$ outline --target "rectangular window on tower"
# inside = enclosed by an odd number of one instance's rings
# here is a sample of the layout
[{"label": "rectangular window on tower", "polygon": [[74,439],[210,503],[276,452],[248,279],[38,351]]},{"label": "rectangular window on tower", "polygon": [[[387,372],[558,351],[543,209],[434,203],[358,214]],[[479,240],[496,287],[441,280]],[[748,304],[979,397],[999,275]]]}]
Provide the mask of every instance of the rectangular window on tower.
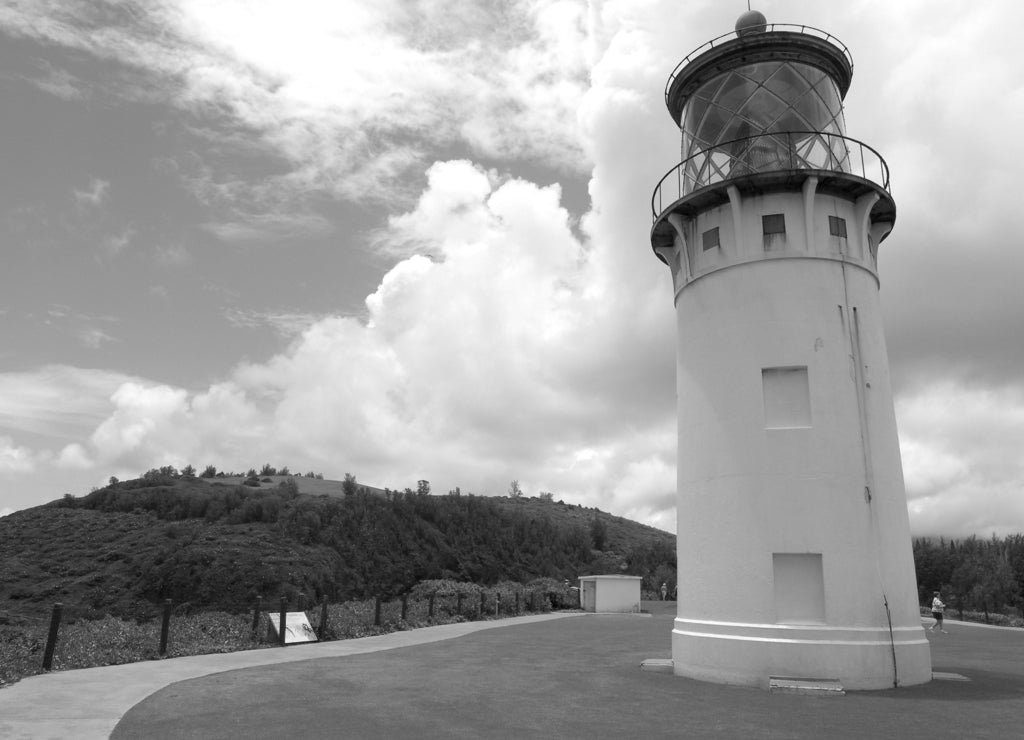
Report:
[{"label": "rectangular window on tower", "polygon": [[765,424],[765,429],[787,429],[808,428],[812,426],[812,420],[807,366],[800,367],[775,367],[762,369],[763,397]]},{"label": "rectangular window on tower", "polygon": [[715,227],[704,232],[703,233],[702,238],[703,250],[706,251],[720,246],[719,227]]},{"label": "rectangular window on tower", "polygon": [[847,233],[846,222],[844,218],[829,215],[829,227],[831,235],[840,237],[847,238]]},{"label": "rectangular window on tower", "polygon": [[773,553],[773,580],[776,622],[783,624],[822,624],[826,622],[824,581],[822,555],[818,553]]},{"label": "rectangular window on tower", "polygon": [[785,214],[770,214],[762,216],[763,240],[763,247],[766,252],[774,250],[786,249],[786,235]]}]

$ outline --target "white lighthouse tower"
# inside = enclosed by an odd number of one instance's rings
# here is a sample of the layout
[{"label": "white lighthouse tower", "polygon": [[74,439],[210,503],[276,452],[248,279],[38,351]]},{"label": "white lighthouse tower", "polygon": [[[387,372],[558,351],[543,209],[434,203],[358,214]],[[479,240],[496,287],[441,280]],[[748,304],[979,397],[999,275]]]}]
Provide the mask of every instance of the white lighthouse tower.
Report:
[{"label": "white lighthouse tower", "polygon": [[846,689],[879,689],[923,683],[931,679],[930,649],[921,624],[900,456],[879,299],[877,249],[893,227],[896,212],[885,161],[870,146],[846,136],[842,102],[852,80],[852,56],[832,35],[806,26],[770,24],[756,11],[743,14],[734,32],[708,42],[686,57],[669,77],[665,101],[682,134],[681,162],[662,179],[653,195],[652,249],[671,268],[677,317],[678,467],[678,610],[671,639],[675,674],[715,682],[768,686],[773,677],[839,680]]}]

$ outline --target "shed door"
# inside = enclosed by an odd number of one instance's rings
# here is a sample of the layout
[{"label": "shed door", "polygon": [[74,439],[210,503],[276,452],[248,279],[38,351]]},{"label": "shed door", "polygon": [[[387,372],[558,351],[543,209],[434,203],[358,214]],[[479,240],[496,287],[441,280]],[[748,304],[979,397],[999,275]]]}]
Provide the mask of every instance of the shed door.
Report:
[{"label": "shed door", "polygon": [[592,581],[582,581],[582,607],[584,611],[596,612],[596,582]]}]

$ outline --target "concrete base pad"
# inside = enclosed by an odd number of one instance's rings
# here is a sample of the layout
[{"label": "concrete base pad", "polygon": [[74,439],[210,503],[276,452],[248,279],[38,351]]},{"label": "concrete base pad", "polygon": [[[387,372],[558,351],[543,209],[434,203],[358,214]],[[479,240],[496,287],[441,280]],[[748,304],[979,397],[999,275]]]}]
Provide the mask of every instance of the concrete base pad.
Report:
[{"label": "concrete base pad", "polygon": [[932,680],[964,681],[970,681],[971,679],[958,673],[940,672],[932,672]]},{"label": "concrete base pad", "polygon": [[672,659],[646,659],[641,664],[641,670],[650,672],[667,673],[673,673],[673,666],[674,664]]},{"label": "concrete base pad", "polygon": [[773,694],[795,694],[833,697],[834,696],[842,696],[846,693],[840,681],[836,679],[829,679],[786,677],[769,677],[769,692]]}]

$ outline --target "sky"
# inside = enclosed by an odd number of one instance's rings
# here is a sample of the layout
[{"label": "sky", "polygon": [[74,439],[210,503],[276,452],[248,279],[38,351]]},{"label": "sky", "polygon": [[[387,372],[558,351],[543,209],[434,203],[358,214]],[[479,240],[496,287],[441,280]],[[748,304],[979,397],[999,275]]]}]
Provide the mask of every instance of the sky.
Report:
[{"label": "sky", "polygon": [[[674,320],[669,271],[650,253],[650,196],[657,181],[679,160],[679,132],[664,106],[664,83],[677,62],[705,41],[730,31],[747,3],[718,0],[148,0],[15,0],[0,6],[0,515],[169,465],[239,471],[268,464],[401,489],[429,479],[433,491],[503,495],[515,479],[525,494],[592,506],[675,532],[676,426]],[[856,65],[846,109],[847,134],[876,148],[888,162],[899,217],[879,256],[883,308],[913,535],[1002,535],[1024,531],[1024,214],[1018,183],[1024,155],[1024,6],[1012,1],[754,2],[771,22],[805,24],[830,31],[850,48]]]}]

